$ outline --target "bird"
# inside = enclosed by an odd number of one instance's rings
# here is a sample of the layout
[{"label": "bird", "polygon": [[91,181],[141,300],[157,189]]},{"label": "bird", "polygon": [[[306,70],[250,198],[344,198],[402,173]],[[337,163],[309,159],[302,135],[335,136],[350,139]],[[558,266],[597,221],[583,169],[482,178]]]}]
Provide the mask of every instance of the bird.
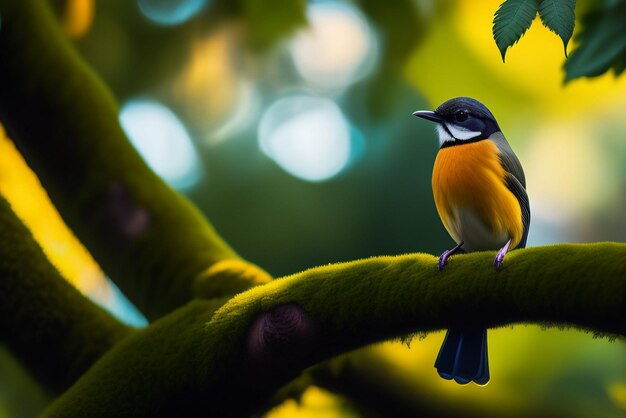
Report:
[{"label": "bird", "polygon": [[[443,252],[438,259],[438,270],[443,271],[451,255],[460,252],[498,250],[493,263],[495,269],[500,270],[509,251],[526,246],[530,222],[530,207],[526,187],[525,175],[521,164],[502,132],[492,112],[478,100],[468,97],[457,97],[444,102],[434,111],[422,110],[414,112],[413,115],[436,123],[436,129],[439,139],[439,150],[433,167],[432,186],[436,208],[444,226],[457,245],[451,249]],[[479,326],[461,327],[448,329],[434,366],[442,378],[462,384],[473,382],[479,385],[486,385],[490,378],[487,345],[487,329]]]}]

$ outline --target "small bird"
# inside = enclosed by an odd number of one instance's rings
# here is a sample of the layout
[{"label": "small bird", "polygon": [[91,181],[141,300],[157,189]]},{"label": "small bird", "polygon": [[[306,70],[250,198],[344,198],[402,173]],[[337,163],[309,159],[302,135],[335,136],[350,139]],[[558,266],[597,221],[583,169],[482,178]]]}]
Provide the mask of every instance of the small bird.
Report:
[{"label": "small bird", "polygon": [[[524,173],[521,164],[502,133],[494,116],[485,105],[470,97],[458,97],[446,101],[434,111],[415,111],[413,115],[435,122],[440,144],[440,148],[433,168],[432,185],[435,203],[440,217],[446,229],[457,245],[441,254],[438,260],[438,270],[443,270],[450,256],[461,251],[499,250],[493,264],[496,271],[502,267],[506,253],[514,248],[525,248],[530,222],[530,210]],[[461,385],[473,381],[481,386],[487,384],[490,378],[487,351],[487,328],[463,328],[448,330],[435,364],[440,376],[449,380],[453,379]]]}]

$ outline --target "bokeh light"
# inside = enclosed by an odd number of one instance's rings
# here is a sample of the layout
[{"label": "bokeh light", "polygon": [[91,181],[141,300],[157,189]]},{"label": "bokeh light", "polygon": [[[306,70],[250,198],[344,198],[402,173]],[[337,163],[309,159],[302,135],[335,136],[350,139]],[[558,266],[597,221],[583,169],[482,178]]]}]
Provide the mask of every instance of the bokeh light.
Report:
[{"label": "bokeh light", "polygon": [[224,120],[233,110],[238,98],[238,86],[240,82],[236,69],[231,37],[236,35],[236,29],[230,25],[226,25],[194,39],[190,46],[190,53],[171,87],[172,97],[178,108],[184,109],[187,113],[187,120],[195,129],[204,131],[208,128],[214,128],[215,122]]},{"label": "bokeh light", "polygon": [[206,143],[211,144],[215,144],[241,133],[251,126],[258,116],[261,109],[261,97],[253,83],[247,80],[242,80],[237,87],[237,92],[236,105],[230,115],[220,125],[207,136]]},{"label": "bokeh light", "polygon": [[197,152],[187,131],[176,115],[166,107],[156,101],[145,99],[138,99],[127,102],[121,109],[119,118],[122,127],[132,143],[149,166],[168,183],[173,187],[184,191],[194,186],[202,178],[202,170]]},{"label": "bokeh light", "polygon": [[207,4],[208,0],[138,0],[138,5],[141,12],[150,20],[155,23],[168,26],[181,24],[200,12]]},{"label": "bokeh light", "polygon": [[[583,121],[570,121],[545,127],[535,133],[536,137],[529,146],[524,156],[527,179],[532,205],[533,218],[541,224],[543,228],[536,228],[535,234],[541,234],[549,231],[553,241],[547,242],[539,237],[533,237],[532,242],[538,239],[537,244],[545,244],[566,241],[585,241],[582,235],[585,214],[602,207],[619,191],[619,179],[611,177],[611,173],[616,171],[602,147],[604,143],[594,135],[594,124]],[[555,234],[557,228],[567,234]],[[559,162],[554,162],[557,155]]]},{"label": "bokeh light", "polygon": [[311,2],[307,11],[309,26],[297,34],[290,44],[289,49],[295,66],[300,75],[309,83],[315,87],[332,89],[344,87],[362,79],[372,71],[376,63],[378,52],[378,46],[376,38],[366,20],[358,10],[348,4],[331,1]]},{"label": "bokeh light", "polygon": [[299,178],[310,181],[324,181],[336,175],[350,162],[351,152],[351,132],[349,124],[339,108],[332,100],[306,95],[299,95],[280,99],[271,105],[262,116],[258,131],[259,143],[262,150],[287,172]]},{"label": "bokeh light", "polygon": [[95,0],[67,0],[65,8],[65,13],[63,21],[64,29],[71,38],[77,39],[83,37],[89,30],[92,26],[95,14]]},{"label": "bokeh light", "polygon": [[315,386],[309,386],[302,394],[298,400],[293,399],[289,399],[277,407],[266,414],[264,418],[282,418],[295,416],[305,418],[358,418],[360,415],[343,399],[339,396],[333,393]]}]

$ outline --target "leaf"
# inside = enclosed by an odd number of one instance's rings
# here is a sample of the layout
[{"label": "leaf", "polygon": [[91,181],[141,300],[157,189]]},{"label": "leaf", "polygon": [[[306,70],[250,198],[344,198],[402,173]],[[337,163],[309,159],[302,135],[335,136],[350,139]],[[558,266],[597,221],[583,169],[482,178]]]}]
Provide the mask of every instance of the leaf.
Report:
[{"label": "leaf", "polygon": [[600,75],[606,72],[609,68],[614,67],[617,75],[623,71],[623,60],[622,56],[626,54],[626,11],[626,7],[614,8],[599,12],[595,11],[588,14],[583,21],[584,28],[578,38],[580,46],[572,52],[564,67],[566,72],[566,82],[579,77],[591,77]]},{"label": "leaf", "polygon": [[536,16],[539,9],[539,0],[508,0],[501,4],[494,16],[493,25],[493,36],[502,56],[503,62],[505,61],[506,50],[517,42],[528,29]]},{"label": "leaf", "polygon": [[542,0],[540,5],[539,12],[540,17],[543,24],[562,39],[566,58],[567,56],[567,46],[572,36],[575,23],[575,8],[576,0]]},{"label": "leaf", "polygon": [[626,71],[626,47],[617,58],[618,59],[614,60],[612,65],[614,72],[615,76],[619,76],[625,69]]}]

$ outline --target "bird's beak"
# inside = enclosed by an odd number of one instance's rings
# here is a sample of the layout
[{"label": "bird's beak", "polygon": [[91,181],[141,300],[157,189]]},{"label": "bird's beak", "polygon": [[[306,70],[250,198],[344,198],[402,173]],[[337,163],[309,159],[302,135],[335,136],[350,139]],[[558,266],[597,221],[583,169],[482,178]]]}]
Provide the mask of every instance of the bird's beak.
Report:
[{"label": "bird's beak", "polygon": [[424,110],[420,110],[413,113],[413,115],[424,119],[439,123],[443,122],[443,118],[438,114],[436,112]]}]

